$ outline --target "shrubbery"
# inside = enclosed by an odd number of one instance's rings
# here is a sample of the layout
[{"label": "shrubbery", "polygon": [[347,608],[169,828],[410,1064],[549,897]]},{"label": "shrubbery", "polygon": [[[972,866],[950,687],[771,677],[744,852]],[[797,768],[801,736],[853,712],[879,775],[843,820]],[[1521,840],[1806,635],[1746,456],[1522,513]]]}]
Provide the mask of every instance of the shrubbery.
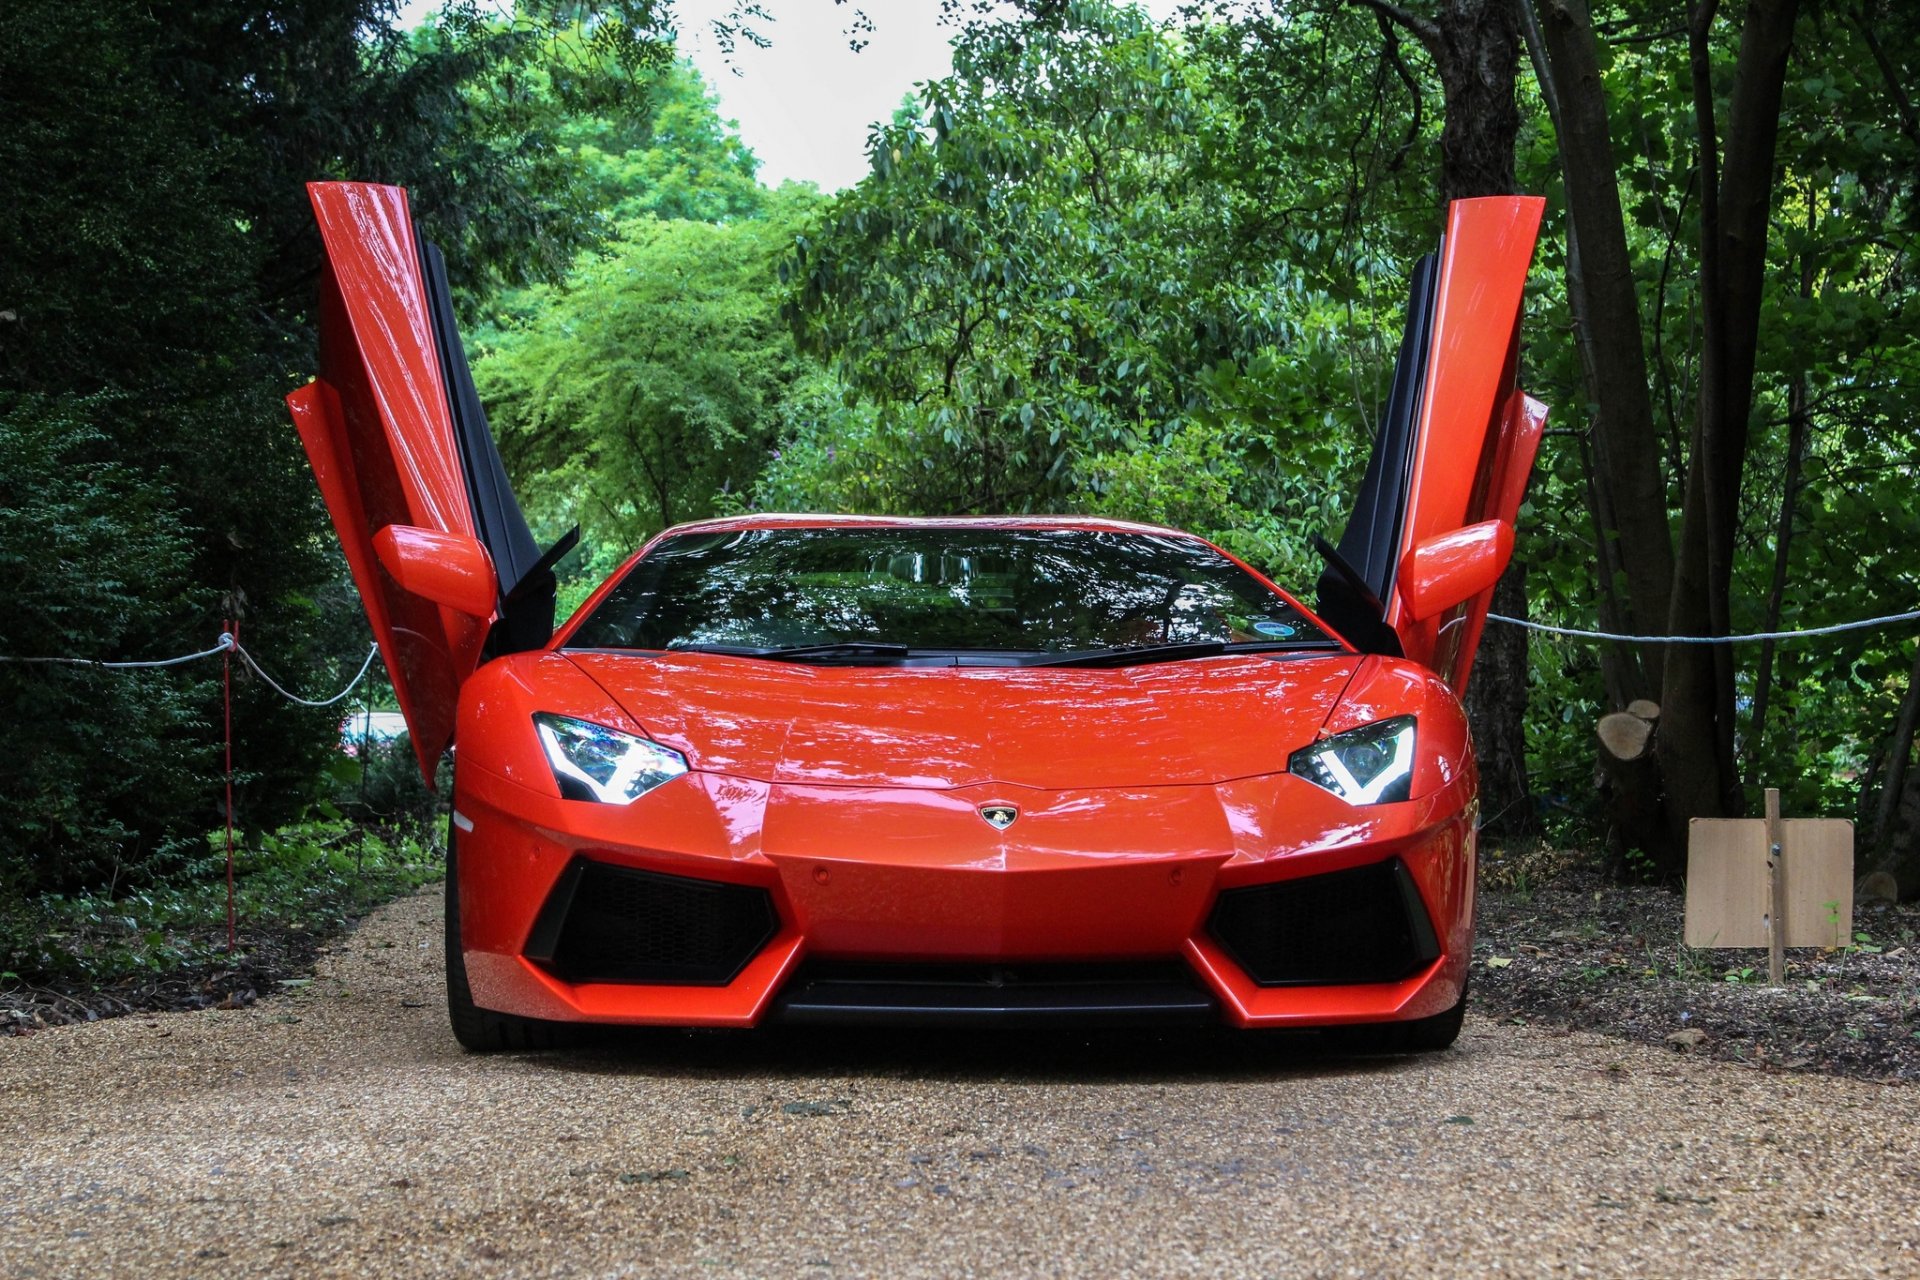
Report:
[{"label": "shrubbery", "polygon": [[[122,863],[150,856],[183,811],[211,816],[206,774],[216,763],[206,713],[217,695],[218,666],[123,673],[60,663],[0,662],[0,704],[11,708],[8,749],[0,754],[0,793],[10,798],[8,820],[0,824],[0,894],[110,880]],[[185,531],[160,486],[116,461],[99,422],[113,416],[114,399],[67,400],[0,393],[0,581],[6,582],[7,606],[0,610],[0,654],[100,658],[159,655],[151,641],[182,606],[197,602],[189,581],[192,553]]]},{"label": "shrubbery", "polygon": [[[567,111],[624,106],[660,61],[651,37],[584,5],[505,20],[461,7],[425,31],[400,30],[396,6],[377,0],[316,0],[298,5],[11,0],[0,33],[0,372],[0,656],[156,659],[210,647],[227,617],[242,619],[242,639],[276,678],[301,693],[337,689],[365,655],[366,629],[281,398],[314,369],[313,303],[320,250],[303,184],[335,176],[401,183],[469,295],[558,273],[597,232],[578,158],[546,142]],[[11,714],[9,747],[0,760],[0,895],[148,882],[222,820],[219,662],[128,674],[42,663],[0,663],[0,698]],[[236,668],[234,708],[236,817],[251,832],[295,822],[318,800],[337,739],[337,713],[290,705]],[[537,102],[518,91],[564,51],[568,64]],[[554,25],[594,22],[591,41],[553,40]]]},{"label": "shrubbery", "polygon": [[[123,979],[238,961],[227,954],[224,835],[217,831],[190,843],[177,842],[166,875],[129,891],[122,886],[72,894],[45,894],[0,904],[0,981],[111,983]],[[444,862],[436,827],[371,828],[336,820],[302,823],[245,838],[236,850],[235,902],[242,950],[263,934],[327,934],[389,898],[440,877]]]}]

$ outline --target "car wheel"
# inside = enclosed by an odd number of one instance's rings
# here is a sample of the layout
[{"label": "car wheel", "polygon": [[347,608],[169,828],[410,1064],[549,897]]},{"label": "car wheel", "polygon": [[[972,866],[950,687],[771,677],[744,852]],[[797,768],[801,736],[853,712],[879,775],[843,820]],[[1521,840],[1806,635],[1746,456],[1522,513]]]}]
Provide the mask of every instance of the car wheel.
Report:
[{"label": "car wheel", "polygon": [[1461,1031],[1468,1001],[1467,985],[1463,984],[1461,997],[1453,1007],[1441,1013],[1413,1021],[1357,1025],[1328,1028],[1325,1033],[1327,1042],[1342,1051],[1358,1053],[1418,1053],[1445,1050],[1455,1042]]},{"label": "car wheel", "polygon": [[476,1052],[549,1049],[568,1043],[571,1028],[564,1024],[503,1014],[475,1006],[466,975],[461,937],[456,835],[450,823],[448,831],[445,888],[445,970],[448,1013],[454,1037],[463,1048]]}]

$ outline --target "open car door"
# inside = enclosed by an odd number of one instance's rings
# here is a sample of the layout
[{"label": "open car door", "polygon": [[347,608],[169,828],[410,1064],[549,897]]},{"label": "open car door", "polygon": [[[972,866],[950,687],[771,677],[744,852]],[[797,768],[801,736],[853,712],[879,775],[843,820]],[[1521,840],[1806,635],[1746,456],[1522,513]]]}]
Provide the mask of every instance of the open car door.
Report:
[{"label": "open car door", "polygon": [[1511,556],[1515,523],[1544,426],[1546,408],[1516,387],[1522,298],[1544,204],[1538,197],[1490,197],[1453,202],[1440,250],[1416,264],[1406,328],[1367,470],[1337,549],[1321,544],[1330,564],[1318,583],[1320,613],[1362,650],[1398,654],[1431,667],[1463,696],[1496,581]]},{"label": "open car door", "polygon": [[428,786],[452,736],[459,687],[486,656],[541,646],[551,635],[555,600],[553,565],[573,543],[573,533],[542,555],[513,496],[472,382],[455,324],[443,260],[437,248],[418,239],[402,188],[360,183],[315,183],[308,186],[326,254],[319,298],[320,376],[287,398],[393,684]]}]

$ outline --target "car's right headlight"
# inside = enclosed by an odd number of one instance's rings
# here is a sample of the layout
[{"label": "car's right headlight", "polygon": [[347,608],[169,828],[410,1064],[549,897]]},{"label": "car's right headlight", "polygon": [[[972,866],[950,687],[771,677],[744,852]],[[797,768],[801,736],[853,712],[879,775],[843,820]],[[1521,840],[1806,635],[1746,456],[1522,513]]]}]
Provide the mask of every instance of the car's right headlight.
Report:
[{"label": "car's right headlight", "polygon": [[533,719],[538,736],[564,798],[624,805],[688,771],[687,760],[679,753],[650,740],[587,721],[550,713],[535,713]]},{"label": "car's right headlight", "polygon": [[1288,770],[1357,805],[1403,801],[1410,797],[1415,750],[1415,716],[1398,716],[1327,737],[1291,754]]}]

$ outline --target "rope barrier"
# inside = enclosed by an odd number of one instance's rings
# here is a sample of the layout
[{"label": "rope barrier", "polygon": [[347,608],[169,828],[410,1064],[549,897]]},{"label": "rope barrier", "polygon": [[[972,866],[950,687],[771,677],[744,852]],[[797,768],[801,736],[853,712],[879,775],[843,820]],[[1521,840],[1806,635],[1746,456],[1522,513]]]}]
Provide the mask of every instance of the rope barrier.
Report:
[{"label": "rope barrier", "polygon": [[331,698],[321,701],[309,700],[288,691],[264,671],[250,653],[236,641],[234,647],[242,659],[255,674],[270,687],[284,698],[303,706],[319,708],[331,706],[345,699],[365,676],[378,652],[378,645],[370,646],[368,653],[359,671],[345,687]]},{"label": "rope barrier", "polygon": [[222,632],[216,645],[207,649],[167,659],[135,661],[107,661],[68,657],[20,657],[0,656],[0,662],[65,664],[117,670],[166,668],[217,655],[227,655],[222,662],[230,668],[231,655],[236,653],[261,680],[282,697],[299,705],[316,708],[328,707],[343,701],[366,676],[378,651],[378,645],[371,645],[360,669],[348,684],[332,697],[322,700],[308,699],[289,691],[264,670],[250,652],[240,645],[234,628],[238,623],[230,623]]},{"label": "rope barrier", "polygon": [[[1639,644],[1723,644],[1784,641],[1842,633],[1920,621],[1920,609],[1901,613],[1811,628],[1721,636],[1677,635],[1643,635],[1564,627],[1493,613],[1487,615],[1489,620],[1540,633],[1576,639]],[[324,708],[342,702],[365,677],[379,648],[371,645],[360,669],[344,688],[327,700],[311,700],[292,693],[267,673],[230,631],[223,631],[217,644],[211,648],[167,659],[132,661],[107,661],[67,657],[26,657],[0,656],[0,662],[69,664],[109,669],[162,669],[229,652],[235,652],[260,679],[281,696],[304,707]]]},{"label": "rope barrier", "polygon": [[170,667],[223,653],[236,646],[237,642],[231,632],[223,631],[217,644],[212,648],[172,658],[144,661],[106,661],[69,657],[12,657],[0,656],[0,662],[62,664],[88,666],[109,669],[134,669]]},{"label": "rope barrier", "polygon": [[1574,638],[1640,644],[1724,644],[1791,640],[1807,637],[1836,634],[1920,620],[1920,610],[1806,629],[1721,636],[1676,635],[1648,636],[1559,627],[1523,619],[1489,613],[1490,620],[1542,633]]},{"label": "rope barrier", "polygon": [[235,874],[232,659],[235,654],[269,687],[285,699],[306,707],[325,708],[343,701],[367,676],[379,646],[371,646],[358,672],[346,686],[330,698],[315,701],[293,693],[269,676],[238,640],[239,619],[225,620],[216,646],[165,660],[107,661],[67,657],[0,657],[0,662],[68,664],[114,670],[167,668],[217,655],[222,659],[226,873],[228,953],[237,951],[237,914]]}]

